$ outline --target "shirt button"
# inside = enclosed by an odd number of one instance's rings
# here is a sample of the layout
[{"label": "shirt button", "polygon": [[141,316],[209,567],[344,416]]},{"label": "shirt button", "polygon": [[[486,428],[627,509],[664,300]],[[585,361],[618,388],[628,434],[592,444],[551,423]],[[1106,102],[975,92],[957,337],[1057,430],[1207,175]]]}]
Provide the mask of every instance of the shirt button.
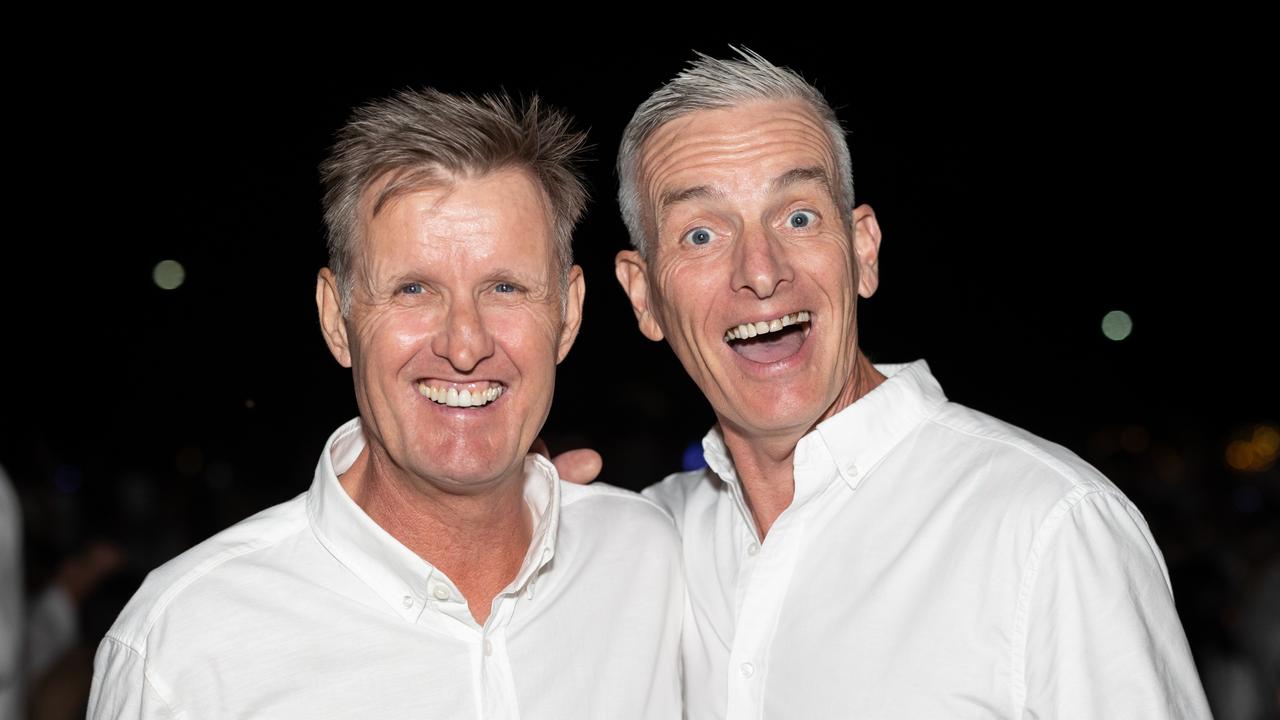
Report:
[{"label": "shirt button", "polygon": [[402,598],[402,603],[403,607],[407,609],[412,608],[414,602],[412,596],[407,595]]},{"label": "shirt button", "polygon": [[753,676],[754,672],[754,666],[750,663],[744,663],[740,665],[740,673],[743,678],[749,678]]},{"label": "shirt button", "polygon": [[492,645],[490,641],[486,639],[483,644],[483,651],[485,656],[492,656]]},{"label": "shirt button", "polygon": [[442,601],[448,600],[450,596],[450,593],[447,587],[443,585],[435,585],[432,590],[432,594],[437,600]]},{"label": "shirt button", "polygon": [[759,553],[760,547],[759,543],[753,542],[748,546],[747,551],[750,556],[754,556]]}]

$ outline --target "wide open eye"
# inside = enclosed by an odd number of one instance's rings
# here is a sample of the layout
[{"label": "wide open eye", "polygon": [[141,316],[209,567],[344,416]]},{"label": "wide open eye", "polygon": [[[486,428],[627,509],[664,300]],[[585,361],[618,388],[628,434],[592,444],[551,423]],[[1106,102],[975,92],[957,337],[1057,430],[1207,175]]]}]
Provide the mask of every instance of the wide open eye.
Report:
[{"label": "wide open eye", "polygon": [[814,212],[806,210],[797,210],[790,214],[786,221],[788,227],[795,229],[800,229],[809,227],[817,221],[817,216]]},{"label": "wide open eye", "polygon": [[709,244],[717,235],[707,227],[699,227],[691,230],[682,239],[690,244],[699,246]]}]

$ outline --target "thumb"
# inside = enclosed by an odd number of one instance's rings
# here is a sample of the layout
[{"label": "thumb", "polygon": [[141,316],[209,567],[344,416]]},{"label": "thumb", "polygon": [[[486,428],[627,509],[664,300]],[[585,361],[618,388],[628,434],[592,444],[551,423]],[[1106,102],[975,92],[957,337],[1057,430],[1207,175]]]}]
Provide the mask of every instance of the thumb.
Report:
[{"label": "thumb", "polygon": [[577,484],[585,485],[597,479],[601,472],[603,464],[603,459],[599,453],[591,449],[577,449],[564,452],[554,457],[552,461],[563,480]]}]

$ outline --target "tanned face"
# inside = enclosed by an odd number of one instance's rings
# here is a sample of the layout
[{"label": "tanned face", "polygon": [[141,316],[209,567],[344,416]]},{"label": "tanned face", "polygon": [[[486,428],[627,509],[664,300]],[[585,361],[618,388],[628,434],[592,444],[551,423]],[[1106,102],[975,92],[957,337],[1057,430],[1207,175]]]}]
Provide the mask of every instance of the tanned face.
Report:
[{"label": "tanned face", "polygon": [[552,398],[556,366],[572,345],[580,319],[583,283],[580,268],[573,267],[564,313],[554,254],[551,216],[545,195],[525,171],[508,168],[477,177],[458,177],[445,184],[391,198],[374,216],[370,206],[377,184],[366,193],[359,276],[349,317],[338,317],[336,298],[325,305],[324,292],[336,294],[331,276],[321,275],[321,315],[330,346],[339,362],[352,367],[358,405],[371,451],[384,453],[394,465],[443,492],[474,494],[522,479],[523,459],[548,414]]}]

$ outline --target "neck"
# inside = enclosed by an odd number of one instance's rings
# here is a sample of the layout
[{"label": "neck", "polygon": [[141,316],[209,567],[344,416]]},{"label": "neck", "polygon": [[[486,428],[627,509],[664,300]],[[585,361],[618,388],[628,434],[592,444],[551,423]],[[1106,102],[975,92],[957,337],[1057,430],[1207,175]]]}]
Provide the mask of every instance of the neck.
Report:
[{"label": "neck", "polygon": [[790,505],[794,498],[794,452],[798,442],[818,424],[849,406],[884,382],[885,378],[859,350],[849,376],[835,400],[817,420],[801,426],[767,434],[751,432],[720,419],[723,436],[761,539],[765,538],[775,521]]},{"label": "neck", "polygon": [[442,492],[414,477],[393,463],[384,452],[367,446],[340,479],[343,488],[365,513],[398,541],[448,576],[466,599],[471,613],[479,624],[483,624],[489,615],[493,598],[514,580],[521,567],[532,536],[532,522],[523,498],[523,476],[502,483],[492,492],[476,495],[455,495]]}]

